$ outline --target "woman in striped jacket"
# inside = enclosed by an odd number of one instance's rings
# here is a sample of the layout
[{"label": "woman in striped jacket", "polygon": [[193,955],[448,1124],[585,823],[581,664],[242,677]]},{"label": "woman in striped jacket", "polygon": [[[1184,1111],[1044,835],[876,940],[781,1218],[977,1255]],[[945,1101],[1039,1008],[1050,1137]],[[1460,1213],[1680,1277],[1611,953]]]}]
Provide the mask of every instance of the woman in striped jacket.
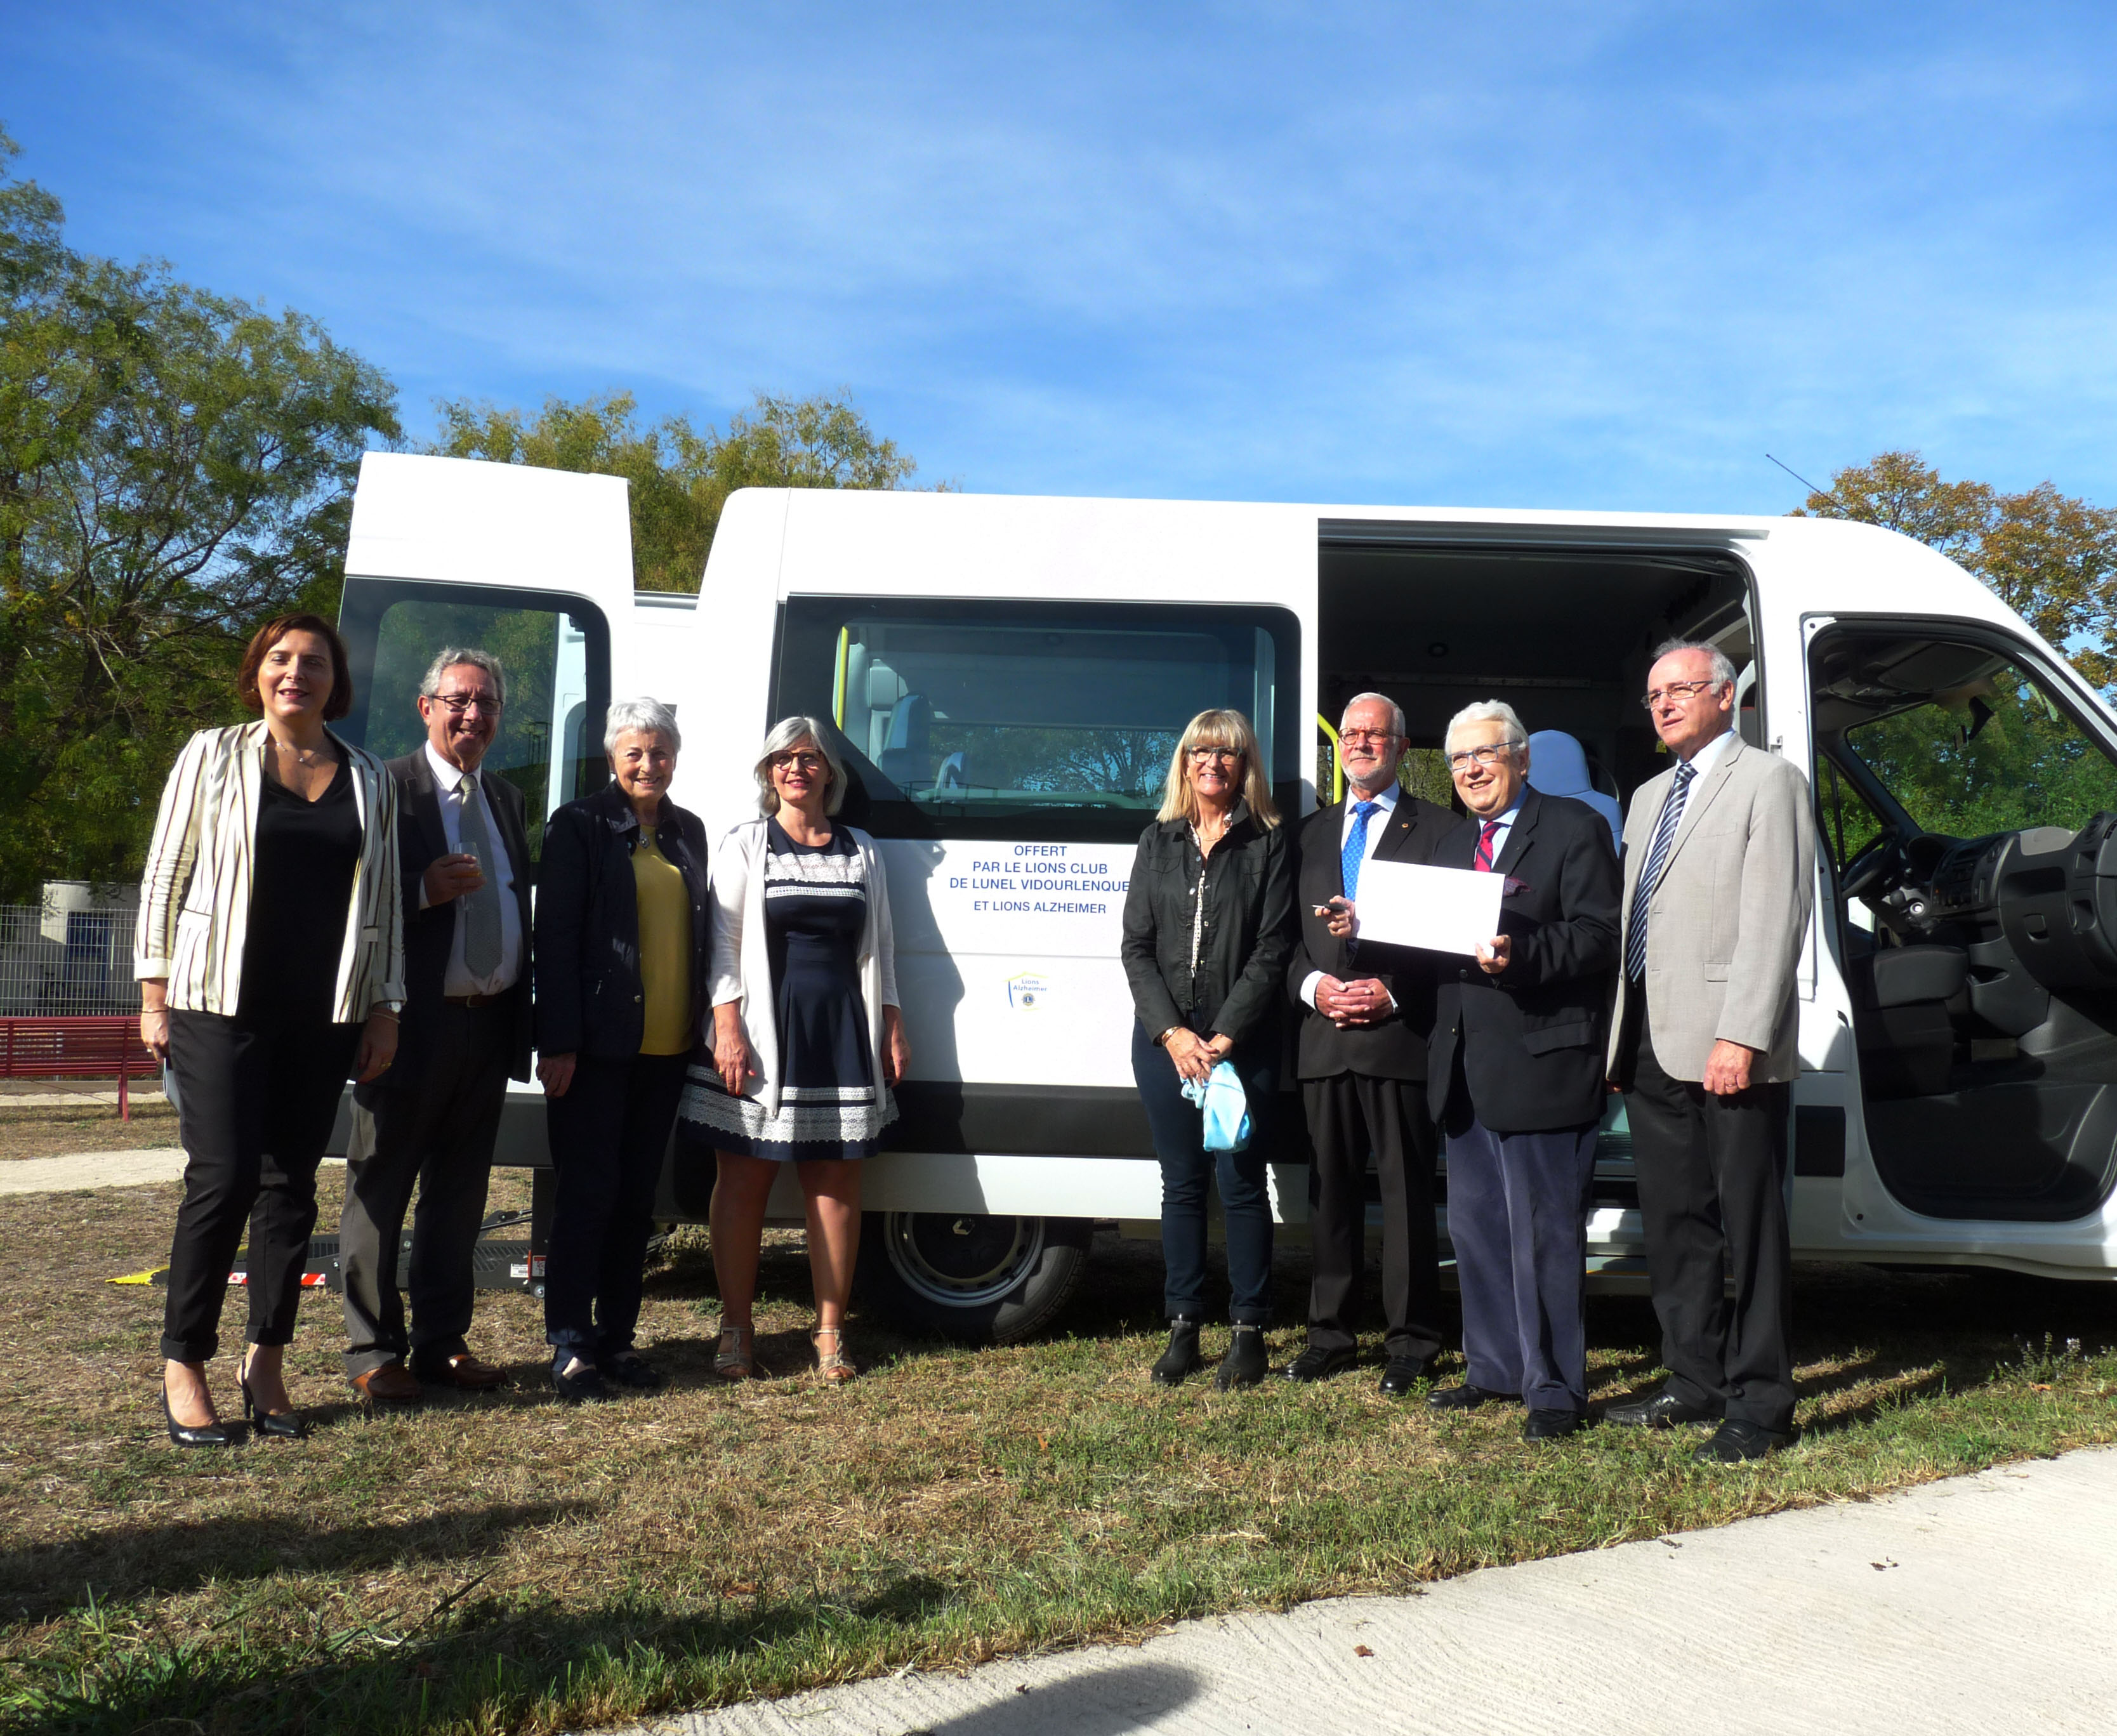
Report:
[{"label": "woman in striped jacket", "polygon": [[291,1338],[316,1209],[315,1175],[348,1075],[372,1080],[390,1065],[404,993],[394,787],[381,762],[325,727],[350,708],[353,693],[345,650],[333,627],[316,615],[293,614],[268,622],[250,642],[238,679],[238,697],[258,721],[196,734],[180,754],[164,791],[145,870],[135,951],[145,1044],[168,1061],[188,1162],[170,1261],[164,1337],[165,1420],[171,1440],[185,1447],[226,1444],[206,1379],[230,1266],[249,1222],[247,1353],[238,1377],[246,1414],[257,1434],[298,1439],[304,1430],[284,1384],[281,1352]]}]

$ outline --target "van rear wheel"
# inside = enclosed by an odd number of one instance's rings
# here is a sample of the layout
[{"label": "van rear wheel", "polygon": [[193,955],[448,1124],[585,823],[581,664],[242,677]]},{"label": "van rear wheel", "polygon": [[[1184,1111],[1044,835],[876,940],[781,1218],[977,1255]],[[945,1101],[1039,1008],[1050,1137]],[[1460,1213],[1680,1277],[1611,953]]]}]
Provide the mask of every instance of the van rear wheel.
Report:
[{"label": "van rear wheel", "polygon": [[1093,1226],[1087,1220],[955,1213],[879,1212],[865,1214],[856,1282],[863,1304],[887,1316],[903,1329],[974,1344],[1008,1343],[1029,1337],[1056,1317],[1077,1287],[1088,1260]]}]

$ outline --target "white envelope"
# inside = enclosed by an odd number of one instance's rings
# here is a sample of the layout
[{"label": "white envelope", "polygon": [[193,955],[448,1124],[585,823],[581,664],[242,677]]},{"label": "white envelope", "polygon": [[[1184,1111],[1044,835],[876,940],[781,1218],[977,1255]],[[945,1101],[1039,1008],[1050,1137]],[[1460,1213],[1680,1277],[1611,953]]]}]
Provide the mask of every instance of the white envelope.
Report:
[{"label": "white envelope", "polygon": [[1358,882],[1356,937],[1366,941],[1473,955],[1499,932],[1500,908],[1506,877],[1500,873],[1438,868],[1370,859],[1361,866]]}]

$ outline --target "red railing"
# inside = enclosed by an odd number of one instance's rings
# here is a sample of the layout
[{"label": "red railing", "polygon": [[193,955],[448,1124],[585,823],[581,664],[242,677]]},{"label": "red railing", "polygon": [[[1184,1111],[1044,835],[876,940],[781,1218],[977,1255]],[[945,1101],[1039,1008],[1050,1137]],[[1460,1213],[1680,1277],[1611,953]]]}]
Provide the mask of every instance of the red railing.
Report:
[{"label": "red railing", "polygon": [[0,1017],[0,1078],[117,1077],[121,1117],[130,1120],[129,1080],[131,1076],[149,1076],[159,1071],[159,1064],[141,1041],[137,1016],[24,1017]]}]

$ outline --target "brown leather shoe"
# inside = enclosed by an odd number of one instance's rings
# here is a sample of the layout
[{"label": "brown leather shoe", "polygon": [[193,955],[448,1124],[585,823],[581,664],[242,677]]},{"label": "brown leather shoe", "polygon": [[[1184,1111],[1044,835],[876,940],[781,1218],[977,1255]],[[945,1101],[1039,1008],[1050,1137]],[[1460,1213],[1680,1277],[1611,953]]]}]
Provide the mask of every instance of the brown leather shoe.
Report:
[{"label": "brown leather shoe", "polygon": [[424,1396],[419,1382],[400,1361],[391,1361],[351,1378],[351,1384],[361,1398],[375,1405],[418,1403]]},{"label": "brown leather shoe", "polygon": [[447,1356],[415,1359],[412,1372],[417,1380],[440,1386],[450,1386],[465,1390],[487,1390],[500,1386],[508,1379],[504,1371],[466,1352]]}]

